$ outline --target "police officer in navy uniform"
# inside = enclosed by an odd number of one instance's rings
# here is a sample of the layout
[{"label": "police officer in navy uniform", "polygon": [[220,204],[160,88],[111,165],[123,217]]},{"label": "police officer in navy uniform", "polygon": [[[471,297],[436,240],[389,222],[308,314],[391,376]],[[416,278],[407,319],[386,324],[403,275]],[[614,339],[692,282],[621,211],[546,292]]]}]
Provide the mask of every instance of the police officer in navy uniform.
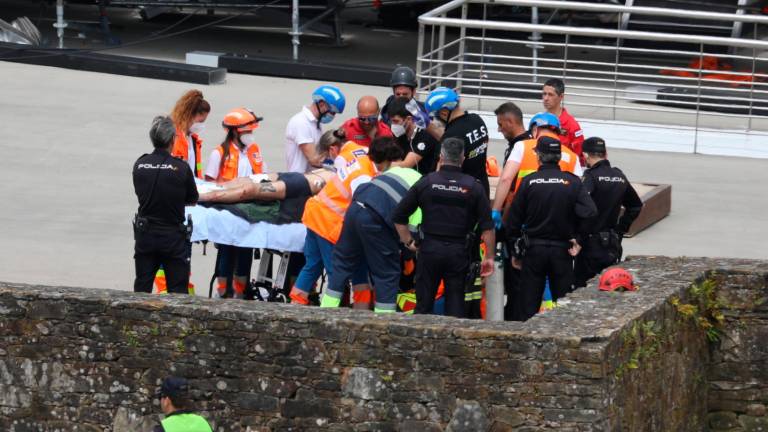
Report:
[{"label": "police officer in navy uniform", "polygon": [[516,252],[512,265],[522,270],[516,306],[513,310],[513,320],[524,321],[535,315],[539,309],[547,278],[549,278],[553,302],[569,292],[573,283],[573,257],[579,253],[580,247],[578,241],[580,234],[587,231],[586,221],[597,214],[597,209],[578,176],[560,170],[561,145],[558,139],[544,136],[537,140],[536,150],[540,166],[538,171],[524,178],[513,202],[505,224],[509,243]]},{"label": "police officer in navy uniform", "polygon": [[[584,173],[583,184],[597,206],[598,213],[590,225],[590,231],[584,240],[583,249],[577,257],[574,273],[574,286],[577,288],[585,286],[587,281],[607,267],[620,261],[622,253],[621,240],[641,211],[643,204],[636,191],[622,171],[611,165],[607,158],[605,141],[597,136],[585,140],[582,147],[588,168]],[[624,212],[620,214],[623,206]]]},{"label": "police officer in navy uniform", "polygon": [[135,163],[133,169],[133,183],[139,204],[139,208],[134,220],[135,254],[136,277],[133,291],[150,293],[155,275],[161,264],[164,269],[169,293],[188,293],[191,245],[190,241],[191,225],[184,226],[184,206],[197,203],[198,195],[193,173],[187,163],[172,156],[169,152],[175,137],[175,126],[169,117],[158,116],[153,121],[149,135],[155,149],[152,153],[142,155]]},{"label": "police officer in navy uniform", "polygon": [[[464,152],[462,139],[450,138],[443,141],[441,150],[439,170],[424,177],[411,188],[395,210],[392,217],[401,240],[405,246],[418,254],[415,285],[417,301],[415,314],[431,314],[435,297],[441,279],[445,282],[446,315],[462,318],[466,316],[464,287],[470,264],[470,248],[475,247],[476,241],[470,241],[470,235],[478,225],[487,251],[480,270],[480,276],[489,276],[493,271],[493,257],[495,253],[495,236],[493,222],[490,216],[490,205],[484,189],[476,179],[460,172]],[[421,228],[425,238],[419,246],[406,225],[408,216],[420,206],[423,214]]]}]

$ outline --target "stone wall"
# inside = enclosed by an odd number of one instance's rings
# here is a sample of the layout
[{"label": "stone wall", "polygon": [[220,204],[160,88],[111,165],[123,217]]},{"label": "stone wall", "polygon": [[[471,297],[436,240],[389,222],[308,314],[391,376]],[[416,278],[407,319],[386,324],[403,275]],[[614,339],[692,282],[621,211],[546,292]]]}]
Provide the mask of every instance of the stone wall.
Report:
[{"label": "stone wall", "polygon": [[712,353],[707,375],[709,385],[708,400],[709,413],[707,421],[709,430],[737,432],[768,431],[768,417],[765,410],[768,405],[768,273],[721,273],[716,272],[707,276],[718,282],[718,302],[722,304],[725,322],[722,334]]},{"label": "stone wall", "polygon": [[[159,408],[153,396],[162,377],[171,373],[190,379],[197,407],[222,431],[330,430],[335,431],[534,431],[651,430],[698,431],[723,421],[759,424],[766,384],[764,326],[747,331],[735,322],[746,322],[757,308],[729,311],[724,334],[735,335],[731,346],[726,336],[715,350],[693,318],[680,315],[681,302],[688,302],[690,285],[716,267],[718,283],[732,293],[744,289],[738,271],[765,284],[768,264],[748,261],[685,260],[647,257],[629,261],[626,266],[635,273],[642,288],[635,293],[601,293],[592,286],[571,295],[559,308],[524,323],[489,323],[440,317],[380,316],[360,311],[308,309],[300,306],[143,295],[115,291],[0,284],[0,431],[147,431],[158,419]],[[748,398],[738,390],[739,385],[751,385]],[[735,371],[726,374],[718,364]]]}]

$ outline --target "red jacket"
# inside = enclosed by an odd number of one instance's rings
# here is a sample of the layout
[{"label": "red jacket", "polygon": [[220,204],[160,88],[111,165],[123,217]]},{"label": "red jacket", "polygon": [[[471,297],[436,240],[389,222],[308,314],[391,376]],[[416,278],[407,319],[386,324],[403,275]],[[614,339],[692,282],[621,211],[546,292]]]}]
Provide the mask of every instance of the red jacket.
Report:
[{"label": "red jacket", "polygon": [[559,118],[561,125],[561,133],[559,137],[561,144],[569,148],[582,159],[582,146],[585,139],[583,135],[583,132],[579,124],[573,116],[569,114],[564,107]]},{"label": "red jacket", "polygon": [[[356,117],[346,121],[342,126],[345,132],[347,141],[352,141],[362,146],[369,147],[371,143],[371,139],[368,135],[362,128],[358,119]],[[383,122],[379,120],[377,126],[378,127],[376,137],[383,136],[393,137],[390,127]]]}]

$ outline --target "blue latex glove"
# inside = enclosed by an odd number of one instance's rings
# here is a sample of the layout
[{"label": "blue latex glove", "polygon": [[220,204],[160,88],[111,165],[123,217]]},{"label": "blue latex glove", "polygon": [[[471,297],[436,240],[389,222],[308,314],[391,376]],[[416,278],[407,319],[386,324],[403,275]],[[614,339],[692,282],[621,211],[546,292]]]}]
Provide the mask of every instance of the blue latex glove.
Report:
[{"label": "blue latex glove", "polygon": [[494,221],[496,230],[501,229],[502,225],[502,214],[500,210],[494,209],[492,211],[492,220]]}]

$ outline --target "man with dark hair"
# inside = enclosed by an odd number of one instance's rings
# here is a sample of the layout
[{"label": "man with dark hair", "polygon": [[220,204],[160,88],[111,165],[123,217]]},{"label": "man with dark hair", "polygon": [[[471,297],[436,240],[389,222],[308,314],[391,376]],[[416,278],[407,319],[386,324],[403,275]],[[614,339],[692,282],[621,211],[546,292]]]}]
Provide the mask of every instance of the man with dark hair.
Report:
[{"label": "man with dark hair", "polygon": [[[378,137],[373,140],[368,155],[381,173],[368,182],[359,186],[352,196],[352,200],[344,216],[340,236],[332,252],[332,262],[333,272],[329,277],[328,286],[321,299],[321,307],[339,307],[346,282],[360,265],[367,262],[375,292],[374,312],[379,313],[390,313],[396,311],[396,299],[400,274],[400,252],[395,231],[391,217],[392,212],[409,188],[421,177],[415,170],[394,166],[394,162],[401,161],[403,156],[402,151],[391,137]],[[418,222],[413,220],[414,226]]]},{"label": "man with dark hair", "polygon": [[[607,158],[607,152],[604,140],[598,137],[591,137],[584,142],[583,148],[588,168],[584,173],[583,184],[597,206],[598,214],[592,221],[589,232],[584,240],[582,252],[577,256],[574,272],[574,286],[577,288],[585,286],[587,281],[607,267],[620,261],[622,253],[621,240],[641,211],[643,204],[634,188],[621,170],[611,165]],[[619,217],[623,206],[624,213]]]},{"label": "man with dark hair", "polygon": [[505,225],[509,244],[514,245],[515,254],[511,264],[522,271],[512,320],[526,321],[538,312],[545,287],[545,281],[549,277],[552,300],[556,301],[570,291],[573,281],[573,257],[579,253],[580,247],[578,240],[585,230],[584,221],[596,215],[598,210],[577,176],[561,170],[559,163],[561,155],[561,145],[558,140],[548,136],[542,136],[537,140],[536,151],[540,165],[539,170],[525,177],[522,181],[514,199]]},{"label": "man with dark hair", "polygon": [[190,269],[190,244],[191,224],[184,226],[184,206],[195,204],[199,198],[193,174],[188,164],[172,156],[169,151],[174,141],[176,131],[173,123],[169,117],[158,116],[153,121],[149,135],[155,149],[152,154],[144,154],[135,163],[133,169],[133,182],[139,205],[134,221],[135,255],[136,277],[133,291],[151,293],[155,274],[162,264],[166,277],[168,293],[187,293]]},{"label": "man with dark hair", "polygon": [[[446,315],[462,318],[468,316],[465,304],[465,285],[470,265],[471,254],[478,244],[470,237],[477,226],[482,233],[481,237],[486,247],[486,255],[481,265],[480,276],[485,277],[493,273],[493,258],[495,254],[495,237],[487,195],[478,180],[469,175],[460,173],[464,155],[464,141],[458,138],[449,138],[442,142],[439,170],[424,177],[412,187],[393,213],[392,219],[402,242],[408,249],[419,253],[415,280],[417,302],[415,310],[417,314],[433,314],[434,299],[441,279],[445,282],[445,305]],[[407,226],[407,216],[420,207],[423,213],[421,229],[424,235],[423,243],[419,246]]]},{"label": "man with dark hair", "polygon": [[194,413],[189,395],[189,386],[186,379],[172,376],[165,378],[157,394],[164,417],[160,424],[155,427],[153,432],[213,432],[207,421],[201,416]]},{"label": "man with dark hair", "polygon": [[405,155],[404,160],[397,165],[416,169],[422,176],[435,171],[440,147],[440,143],[422,128],[418,126],[415,118],[419,112],[413,113],[408,109],[409,101],[406,97],[395,98],[389,105],[388,112],[392,132]]},{"label": "man with dark hair", "polygon": [[580,125],[576,120],[562,105],[564,98],[565,86],[562,80],[554,78],[546,81],[542,89],[542,102],[546,111],[557,116],[560,122],[560,132],[559,139],[562,145],[567,147],[580,156],[582,152],[582,145],[584,141],[583,132]]},{"label": "man with dark hair", "polygon": [[527,140],[532,138],[531,133],[523,126],[523,115],[521,110],[517,105],[512,102],[506,102],[498,107],[494,112],[497,117],[498,131],[507,139],[508,145],[505,151],[503,169],[497,185],[494,199],[492,207],[493,214],[492,214],[496,229],[500,229],[502,222],[502,208],[514,181],[518,173],[519,164],[511,163],[510,156],[517,143]]},{"label": "man with dark hair", "polygon": [[407,101],[408,108],[413,116],[413,120],[418,126],[435,139],[439,140],[443,132],[443,128],[437,123],[431,122],[430,117],[423,103],[415,99],[417,83],[417,79],[415,71],[411,68],[407,66],[398,66],[393,71],[391,75],[390,84],[393,94],[388,97],[382,109],[381,116],[382,121],[391,126],[391,119],[389,115],[389,105],[397,98],[405,98]]}]

